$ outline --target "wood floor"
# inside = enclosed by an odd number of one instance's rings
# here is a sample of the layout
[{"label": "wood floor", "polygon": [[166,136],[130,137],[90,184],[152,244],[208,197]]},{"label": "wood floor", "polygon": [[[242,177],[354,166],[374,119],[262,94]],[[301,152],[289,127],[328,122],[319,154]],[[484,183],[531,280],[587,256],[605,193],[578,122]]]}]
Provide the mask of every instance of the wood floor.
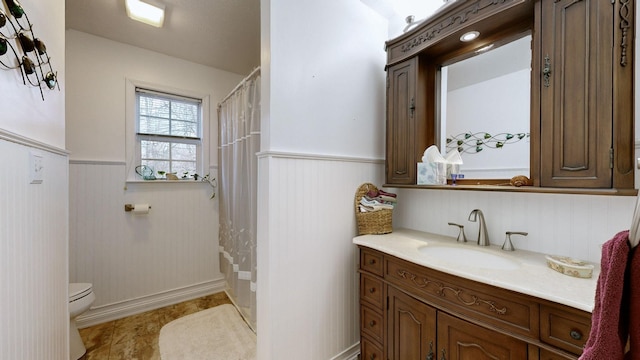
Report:
[{"label": "wood floor", "polygon": [[160,360],[160,355],[158,345],[160,330],[162,326],[180,317],[213,307],[231,302],[225,292],[215,294],[121,319],[78,330],[88,351],[82,359],[87,360]]}]

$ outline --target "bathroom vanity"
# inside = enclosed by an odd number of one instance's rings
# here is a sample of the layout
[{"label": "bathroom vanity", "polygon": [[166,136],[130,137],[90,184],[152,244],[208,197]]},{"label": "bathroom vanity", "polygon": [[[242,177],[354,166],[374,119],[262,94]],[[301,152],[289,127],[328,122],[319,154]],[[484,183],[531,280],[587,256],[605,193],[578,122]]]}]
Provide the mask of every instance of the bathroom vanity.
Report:
[{"label": "bathroom vanity", "polygon": [[505,359],[577,359],[589,335],[598,271],[590,279],[576,278],[561,274],[547,267],[544,255],[522,250],[507,253],[496,246],[480,247],[473,243],[457,243],[454,238],[410,230],[401,229],[385,235],[365,235],[354,238],[353,243],[359,246],[361,359],[365,360],[386,359],[390,360]]}]

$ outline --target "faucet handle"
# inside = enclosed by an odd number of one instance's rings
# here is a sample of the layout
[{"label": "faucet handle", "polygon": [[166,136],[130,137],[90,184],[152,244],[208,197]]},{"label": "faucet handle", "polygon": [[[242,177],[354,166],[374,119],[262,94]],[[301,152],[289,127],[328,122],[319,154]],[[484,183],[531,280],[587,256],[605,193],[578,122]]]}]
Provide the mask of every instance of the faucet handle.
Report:
[{"label": "faucet handle", "polygon": [[455,226],[459,227],[459,232],[456,241],[460,242],[460,241],[464,242],[468,242],[467,241],[464,231],[464,226],[456,223],[449,222],[448,225]]},{"label": "faucet handle", "polygon": [[514,251],[515,249],[511,241],[511,235],[518,235],[527,236],[528,232],[507,231],[506,233],[505,240],[504,244],[502,246],[502,250],[509,251]]}]

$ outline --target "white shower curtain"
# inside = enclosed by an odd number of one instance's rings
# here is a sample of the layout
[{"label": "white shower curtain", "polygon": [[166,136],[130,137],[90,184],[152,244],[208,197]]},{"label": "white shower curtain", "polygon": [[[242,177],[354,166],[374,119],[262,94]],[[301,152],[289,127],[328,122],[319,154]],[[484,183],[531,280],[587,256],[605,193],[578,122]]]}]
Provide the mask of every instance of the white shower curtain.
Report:
[{"label": "white shower curtain", "polygon": [[244,316],[255,330],[257,326],[256,321],[256,258],[257,198],[257,153],[260,149],[260,72],[259,67],[240,83],[233,92],[220,103],[218,108],[219,126],[219,165],[220,225],[219,234],[221,271],[225,276],[228,286],[227,291]]}]

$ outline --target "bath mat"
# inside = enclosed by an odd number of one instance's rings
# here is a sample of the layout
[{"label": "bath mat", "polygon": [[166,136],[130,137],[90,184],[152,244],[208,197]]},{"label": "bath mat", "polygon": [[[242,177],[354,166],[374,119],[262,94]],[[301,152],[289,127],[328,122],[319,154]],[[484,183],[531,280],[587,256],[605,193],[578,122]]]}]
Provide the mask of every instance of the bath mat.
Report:
[{"label": "bath mat", "polygon": [[256,360],[256,335],[244,321],[234,306],[230,304],[224,304],[177,319],[163,326],[160,332],[159,345],[161,360]]}]

